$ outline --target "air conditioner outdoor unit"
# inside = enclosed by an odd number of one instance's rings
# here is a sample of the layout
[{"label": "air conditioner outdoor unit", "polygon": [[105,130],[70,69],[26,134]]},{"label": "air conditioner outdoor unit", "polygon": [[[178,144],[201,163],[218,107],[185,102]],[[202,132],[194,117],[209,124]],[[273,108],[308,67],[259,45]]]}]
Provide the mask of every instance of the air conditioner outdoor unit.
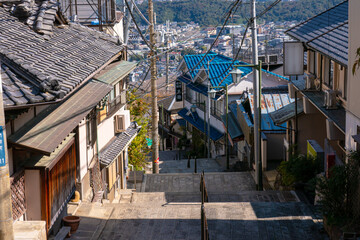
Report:
[{"label": "air conditioner outdoor unit", "polygon": [[263,63],[267,62],[266,61],[266,56],[259,56],[258,59],[260,61]]},{"label": "air conditioner outdoor unit", "polygon": [[278,56],[276,55],[269,55],[268,58],[269,63],[277,63],[278,59]]},{"label": "air conditioner outdoor unit", "polygon": [[115,129],[115,133],[120,133],[125,131],[125,116],[123,115],[115,115],[115,127],[114,125]]},{"label": "air conditioner outdoor unit", "polygon": [[328,109],[337,109],[337,107],[336,92],[333,90],[325,90],[324,100],[324,104],[327,110]]},{"label": "air conditioner outdoor unit", "polygon": [[307,74],[306,79],[305,77],[306,85],[306,90],[316,90],[316,87],[315,82],[316,76],[312,74]]}]

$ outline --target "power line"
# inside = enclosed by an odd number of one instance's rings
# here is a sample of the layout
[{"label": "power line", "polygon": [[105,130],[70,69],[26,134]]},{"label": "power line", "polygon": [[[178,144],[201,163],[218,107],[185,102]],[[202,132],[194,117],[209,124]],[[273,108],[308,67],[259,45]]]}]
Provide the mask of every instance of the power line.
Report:
[{"label": "power line", "polygon": [[131,13],[130,7],[127,1],[128,0],[125,0],[126,5],[128,9],[129,13],[131,16],[136,27],[138,32],[140,35],[142,39],[145,43],[150,49],[151,50],[153,50],[152,46],[149,44],[143,35],[136,21],[135,20],[135,19],[132,12]]},{"label": "power line", "polygon": [[148,25],[152,25],[151,24],[141,12],[137,6],[134,0],[131,0],[133,5],[134,6],[136,11],[137,11],[141,18],[143,18]]}]

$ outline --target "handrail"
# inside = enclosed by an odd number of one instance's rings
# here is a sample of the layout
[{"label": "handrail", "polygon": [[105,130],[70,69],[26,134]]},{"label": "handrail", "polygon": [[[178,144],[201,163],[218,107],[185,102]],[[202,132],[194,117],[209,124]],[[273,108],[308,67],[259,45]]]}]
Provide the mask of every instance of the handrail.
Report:
[{"label": "handrail", "polygon": [[201,202],[201,240],[209,240],[209,233],[207,220],[205,212],[205,209],[204,202],[208,202],[208,195],[205,182],[204,175],[204,171],[202,171],[200,184],[201,198],[202,199]]},{"label": "handrail", "polygon": [[208,202],[208,194],[205,182],[204,174],[204,170],[201,175],[200,188],[202,201],[202,205],[204,202]]}]

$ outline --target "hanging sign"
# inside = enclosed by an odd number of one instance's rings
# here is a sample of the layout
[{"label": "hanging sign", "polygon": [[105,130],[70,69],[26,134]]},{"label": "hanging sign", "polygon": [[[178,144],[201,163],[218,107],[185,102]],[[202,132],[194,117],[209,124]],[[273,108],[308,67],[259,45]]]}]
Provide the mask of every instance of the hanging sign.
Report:
[{"label": "hanging sign", "polygon": [[3,128],[4,127],[0,126],[0,167],[1,167],[5,166],[6,162],[5,161],[5,148],[3,132]]},{"label": "hanging sign", "polygon": [[178,80],[176,80],[175,89],[176,96],[176,100],[177,102],[182,101],[182,82]]}]

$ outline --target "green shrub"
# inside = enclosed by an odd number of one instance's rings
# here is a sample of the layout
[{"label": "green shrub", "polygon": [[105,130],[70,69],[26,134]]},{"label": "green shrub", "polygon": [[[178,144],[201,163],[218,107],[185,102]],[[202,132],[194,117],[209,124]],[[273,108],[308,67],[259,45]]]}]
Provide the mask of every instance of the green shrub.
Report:
[{"label": "green shrub", "polygon": [[345,165],[339,166],[335,166],[330,169],[330,178],[326,178],[324,177],[318,178],[317,185],[317,191],[319,192],[321,199],[320,201],[323,214],[327,217],[329,224],[334,224],[341,227],[343,226],[351,228],[355,225],[359,226],[358,221],[360,218],[358,203],[360,197],[359,194],[359,170],[360,156],[358,152],[352,152],[348,157],[348,161]]},{"label": "green shrub", "polygon": [[320,172],[321,166],[321,162],[318,158],[307,157],[303,155],[297,155],[292,157],[287,161],[282,161],[280,165],[277,169],[281,176],[281,182],[283,186],[292,186],[296,183],[307,183],[316,176],[316,174]]}]

